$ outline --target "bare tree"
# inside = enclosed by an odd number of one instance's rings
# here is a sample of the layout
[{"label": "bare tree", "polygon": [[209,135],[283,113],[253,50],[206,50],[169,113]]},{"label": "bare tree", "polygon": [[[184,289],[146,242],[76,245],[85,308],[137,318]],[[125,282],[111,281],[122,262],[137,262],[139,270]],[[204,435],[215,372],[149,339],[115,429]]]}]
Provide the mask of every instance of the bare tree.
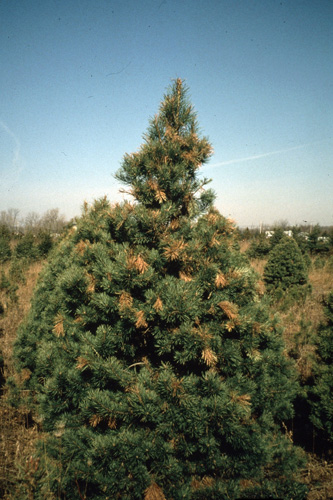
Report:
[{"label": "bare tree", "polygon": [[281,219],[276,221],[275,221],[273,225],[274,228],[279,228],[286,229],[290,227],[289,221],[286,219]]},{"label": "bare tree", "polygon": [[4,225],[8,227],[8,229],[12,232],[16,232],[18,228],[18,220],[19,210],[14,208],[10,208],[6,211],[1,211],[0,214],[0,225]]},{"label": "bare tree", "polygon": [[66,221],[64,215],[59,215],[59,210],[58,208],[54,208],[47,211],[42,217],[40,221],[40,228],[47,231],[51,233],[60,233],[65,225]]},{"label": "bare tree", "polygon": [[26,232],[30,232],[34,234],[35,234],[39,231],[41,223],[41,219],[39,215],[35,212],[31,212],[25,217],[24,224],[24,231]]}]

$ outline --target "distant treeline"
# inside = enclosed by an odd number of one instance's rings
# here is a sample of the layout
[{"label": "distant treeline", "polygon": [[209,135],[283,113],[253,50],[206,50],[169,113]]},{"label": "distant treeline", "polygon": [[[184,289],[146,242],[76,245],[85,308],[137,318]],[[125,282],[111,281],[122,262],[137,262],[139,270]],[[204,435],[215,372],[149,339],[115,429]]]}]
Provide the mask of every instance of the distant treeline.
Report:
[{"label": "distant treeline", "polygon": [[30,233],[36,235],[41,232],[47,232],[53,234],[60,234],[68,223],[64,215],[60,214],[58,208],[49,209],[44,214],[40,215],[35,212],[31,212],[21,219],[19,210],[14,208],[9,208],[11,209],[0,211],[0,227],[2,231],[6,230],[11,234],[17,234],[15,235]]}]

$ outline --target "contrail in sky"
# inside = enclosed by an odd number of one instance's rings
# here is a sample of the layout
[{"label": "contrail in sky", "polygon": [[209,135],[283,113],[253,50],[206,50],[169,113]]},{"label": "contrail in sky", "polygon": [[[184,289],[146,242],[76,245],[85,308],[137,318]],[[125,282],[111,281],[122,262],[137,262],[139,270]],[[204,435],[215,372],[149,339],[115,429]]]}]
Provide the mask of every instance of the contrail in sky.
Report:
[{"label": "contrail in sky", "polygon": [[276,155],[294,150],[301,149],[306,147],[312,144],[315,144],[321,142],[325,142],[323,141],[316,141],[310,143],[292,147],[269,152],[261,154],[253,155],[248,157],[229,160],[224,161],[212,164],[208,164],[205,166],[210,167],[217,167],[229,165],[237,163],[245,162],[257,159],[271,156]]}]

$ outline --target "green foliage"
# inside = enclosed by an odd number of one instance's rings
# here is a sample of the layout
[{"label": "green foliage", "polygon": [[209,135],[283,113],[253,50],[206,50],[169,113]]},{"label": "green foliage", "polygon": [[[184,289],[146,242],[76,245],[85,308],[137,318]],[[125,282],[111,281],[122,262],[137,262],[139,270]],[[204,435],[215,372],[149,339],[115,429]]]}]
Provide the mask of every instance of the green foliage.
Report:
[{"label": "green foliage", "polygon": [[329,252],[331,245],[330,239],[328,235],[323,235],[320,226],[316,225],[312,230],[308,236],[307,245],[310,253],[315,254],[320,254]]},{"label": "green foliage", "polygon": [[278,244],[287,238],[287,237],[284,233],[284,229],[281,227],[276,227],[274,230],[273,234],[269,239],[270,249],[272,249]]},{"label": "green foliage", "polygon": [[314,367],[313,383],[308,388],[308,396],[311,408],[311,413],[310,417],[315,427],[324,438],[329,441],[331,449],[333,442],[333,401],[332,399],[333,385],[333,297],[333,292],[331,292],[325,302],[326,321],[320,325],[316,338],[318,360]]},{"label": "green foliage", "polygon": [[14,354],[24,387],[35,393],[35,403],[47,438],[40,443],[38,477],[34,498],[43,498],[42,490],[46,484],[61,499],[203,499],[278,496],[302,500],[306,489],[293,478],[302,458],[281,430],[283,421],[292,417],[292,401],[297,391],[296,374],[284,354],[280,324],[270,318],[267,307],[260,301],[257,289],[257,276],[235,244],[235,226],[212,207],[213,193],[202,189],[208,180],[197,180],[197,170],[209,157],[212,149],[207,140],[199,138],[195,115],[181,81],[177,80],[167,94],[145,137],[145,142],[137,153],[126,156],[117,177],[128,185],[137,202],[112,205],[105,199],[99,200],[77,220],[77,230],[69,232],[52,254],[37,287],[29,315],[19,332]]},{"label": "green foliage", "polygon": [[43,258],[46,257],[53,247],[53,240],[51,234],[48,232],[42,232],[38,234],[38,237],[39,241],[37,247],[39,256]]},{"label": "green foliage", "polygon": [[309,254],[308,241],[308,233],[303,231],[302,232],[302,228],[298,226],[294,226],[292,229],[292,233],[293,237],[301,251],[303,255],[304,256],[305,256]]},{"label": "green foliage", "polygon": [[31,233],[26,233],[19,242],[18,242],[14,253],[17,258],[21,258],[36,259],[38,256],[38,247],[37,247],[34,235]]},{"label": "green foliage", "polygon": [[5,291],[6,294],[12,302],[17,302],[18,298],[16,292],[18,289],[18,284],[15,280],[13,281],[8,277],[4,271],[4,270],[1,271],[0,284],[0,290]]},{"label": "green foliage", "polygon": [[249,258],[265,258],[268,254],[271,249],[271,246],[269,240],[264,236],[266,235],[259,235],[261,236],[252,240],[249,248],[246,253]]},{"label": "green foliage", "polygon": [[5,224],[1,224],[0,222],[0,239],[7,239],[5,240],[10,241],[11,235],[11,233],[7,225]]},{"label": "green foliage", "polygon": [[10,241],[5,237],[1,236],[0,237],[0,262],[4,262],[10,259],[11,255]]},{"label": "green foliage", "polygon": [[278,298],[282,298],[288,291],[288,295],[295,300],[305,296],[310,290],[308,282],[308,276],[306,266],[301,252],[295,241],[291,238],[283,238],[271,251],[264,270],[264,279],[267,291],[273,294]]},{"label": "green foliage", "polygon": [[8,276],[11,282],[25,284],[26,282],[26,272],[29,266],[29,259],[25,258],[17,259],[19,258],[15,258],[11,261],[11,265],[9,269]]},{"label": "green foliage", "polygon": [[8,279],[4,270],[1,270],[0,285],[0,290],[5,290],[9,288],[10,284],[9,280]]}]

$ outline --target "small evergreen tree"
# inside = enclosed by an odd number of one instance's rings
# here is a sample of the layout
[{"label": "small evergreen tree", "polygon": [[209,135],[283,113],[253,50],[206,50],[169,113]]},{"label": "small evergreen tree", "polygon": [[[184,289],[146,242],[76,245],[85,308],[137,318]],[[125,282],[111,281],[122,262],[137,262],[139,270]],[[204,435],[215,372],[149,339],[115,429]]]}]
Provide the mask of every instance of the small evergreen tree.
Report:
[{"label": "small evergreen tree", "polygon": [[281,227],[276,227],[273,232],[272,236],[269,239],[270,249],[272,249],[283,240],[287,239],[286,238],[286,236],[284,233],[284,229]]},{"label": "small evergreen tree", "polygon": [[252,240],[250,245],[246,253],[249,258],[260,258],[258,259],[266,258],[268,254],[271,249],[271,247],[270,243],[263,233],[259,235],[259,236]]},{"label": "small evergreen tree", "polygon": [[297,244],[294,239],[285,237],[271,250],[268,260],[264,269],[264,280],[267,291],[273,294],[280,295],[288,292],[298,298],[302,296],[306,296],[310,289],[308,282],[308,275],[306,266],[301,252]]},{"label": "small evergreen tree", "polygon": [[56,249],[43,272],[27,320],[21,328],[15,347],[15,356],[24,386],[35,393],[35,403],[47,438],[40,446],[40,458],[47,461],[47,480],[38,482],[34,498],[45,498],[46,486],[63,499],[187,499],[284,498],[303,499],[305,494],[304,486],[296,481],[294,475],[300,462],[299,453],[282,430],[282,422],[292,416],[292,400],[296,391],[295,373],[284,356],[280,325],[269,317],[268,310],[259,300],[256,275],[235,245],[233,223],[212,207],[213,193],[204,189],[207,179],[199,180],[197,170],[209,159],[212,149],[207,139],[199,137],[196,117],[181,79],[177,80],[165,96],[157,116],[152,119],[144,143],[138,152],[126,155],[117,177],[127,185],[136,201],[112,205],[105,199],[97,201],[91,209],[87,207],[77,223],[77,230],[69,233]]},{"label": "small evergreen tree", "polygon": [[20,258],[36,259],[38,256],[38,250],[35,239],[33,233],[29,232],[27,232],[18,243],[15,249],[14,253],[17,258],[22,259]]},{"label": "small evergreen tree", "polygon": [[43,231],[38,234],[38,238],[39,240],[37,248],[38,248],[38,252],[39,256],[43,258],[46,257],[51,250],[53,246],[53,240],[51,235],[49,232]]},{"label": "small evergreen tree", "polygon": [[307,242],[308,249],[312,255],[320,252],[321,247],[320,242],[318,239],[319,238],[321,234],[321,230],[319,225],[317,223],[312,229],[309,234]]}]

